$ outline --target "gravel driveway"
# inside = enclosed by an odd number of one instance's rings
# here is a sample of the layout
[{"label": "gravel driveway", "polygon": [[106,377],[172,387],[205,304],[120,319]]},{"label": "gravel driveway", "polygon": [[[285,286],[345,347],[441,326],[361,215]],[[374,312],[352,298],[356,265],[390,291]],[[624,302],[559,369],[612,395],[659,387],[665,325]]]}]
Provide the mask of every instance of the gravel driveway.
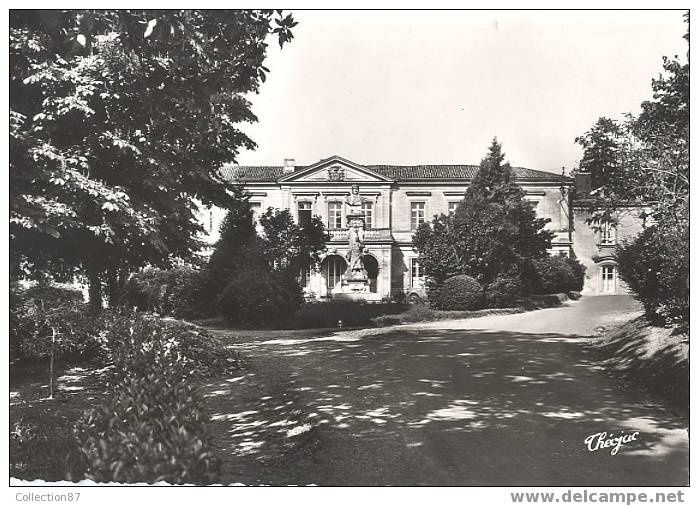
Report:
[{"label": "gravel driveway", "polygon": [[[639,307],[627,296],[585,298],[562,307],[521,314],[435,322],[357,331],[271,332],[264,334],[216,330],[249,359],[249,367],[237,377],[206,385],[214,420],[215,443],[224,457],[225,481],[249,484],[388,485],[637,485],[682,485],[688,483],[688,423],[650,396],[634,389],[623,389],[599,367],[585,343],[600,327],[623,321],[639,314]],[[638,439],[623,446],[615,456],[607,448],[589,452],[583,440],[599,432],[628,434],[639,431]]]}]

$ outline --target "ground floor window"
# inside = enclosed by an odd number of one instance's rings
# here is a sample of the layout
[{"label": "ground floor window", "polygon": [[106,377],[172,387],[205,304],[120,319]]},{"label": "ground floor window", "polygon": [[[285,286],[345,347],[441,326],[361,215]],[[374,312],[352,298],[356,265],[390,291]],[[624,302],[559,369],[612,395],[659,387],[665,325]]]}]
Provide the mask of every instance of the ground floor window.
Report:
[{"label": "ground floor window", "polygon": [[343,258],[337,255],[332,255],[327,257],[326,257],[322,264],[323,274],[326,280],[326,286],[329,291],[340,287],[342,276],[347,268],[347,265]]},{"label": "ground floor window", "polygon": [[411,288],[416,288],[420,287],[424,285],[424,269],[421,267],[417,258],[411,258]]},{"label": "ground floor window", "polygon": [[297,280],[300,286],[304,288],[308,288],[310,284],[311,274],[311,262],[309,261],[304,264],[305,265],[300,266],[298,275]]},{"label": "ground floor window", "polygon": [[616,266],[612,265],[603,265],[602,268],[602,293],[616,293],[617,273]]}]

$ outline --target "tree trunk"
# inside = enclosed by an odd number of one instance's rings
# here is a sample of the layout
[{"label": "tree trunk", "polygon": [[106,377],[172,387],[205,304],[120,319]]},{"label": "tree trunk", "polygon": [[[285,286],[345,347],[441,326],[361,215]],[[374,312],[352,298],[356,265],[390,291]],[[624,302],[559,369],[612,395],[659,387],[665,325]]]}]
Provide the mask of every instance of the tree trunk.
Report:
[{"label": "tree trunk", "polygon": [[118,278],[117,269],[114,267],[108,269],[107,274],[107,280],[106,287],[108,299],[108,308],[114,308],[118,303],[119,295]]},{"label": "tree trunk", "polygon": [[97,314],[101,313],[103,308],[102,303],[102,282],[100,278],[99,271],[93,268],[88,268],[89,294],[89,305],[92,313]]}]

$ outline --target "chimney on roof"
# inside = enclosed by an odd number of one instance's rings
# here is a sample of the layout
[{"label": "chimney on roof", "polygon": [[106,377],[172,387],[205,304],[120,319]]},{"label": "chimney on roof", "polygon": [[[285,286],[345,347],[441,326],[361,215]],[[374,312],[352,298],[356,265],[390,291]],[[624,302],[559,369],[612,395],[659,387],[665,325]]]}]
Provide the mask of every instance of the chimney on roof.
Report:
[{"label": "chimney on roof", "polygon": [[285,158],[284,160],[283,169],[283,173],[286,174],[293,173],[295,169],[295,159],[293,158]]}]

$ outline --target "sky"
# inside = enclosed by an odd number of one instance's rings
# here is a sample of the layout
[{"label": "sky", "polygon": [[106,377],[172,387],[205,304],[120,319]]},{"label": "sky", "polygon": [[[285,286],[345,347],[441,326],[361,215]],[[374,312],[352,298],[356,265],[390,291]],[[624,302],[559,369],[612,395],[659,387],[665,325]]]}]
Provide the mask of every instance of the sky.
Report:
[{"label": "sky", "polygon": [[625,112],[639,113],[641,101],[652,98],[651,80],[662,71],[662,57],[678,55],[684,62],[688,48],[682,37],[686,30],[681,11],[291,11],[299,23],[293,30],[295,38],[281,50],[271,38],[266,64],[271,71],[259,94],[249,96],[259,123],[241,127],[259,146],[255,151],[243,151],[236,160],[242,165],[281,165],[284,158],[294,158],[299,166],[336,154],[361,164],[478,164],[495,135],[502,144],[508,160],[514,165],[560,173],[562,167],[569,171],[576,167],[583,151],[573,140],[589,129],[600,115],[620,119]]}]

